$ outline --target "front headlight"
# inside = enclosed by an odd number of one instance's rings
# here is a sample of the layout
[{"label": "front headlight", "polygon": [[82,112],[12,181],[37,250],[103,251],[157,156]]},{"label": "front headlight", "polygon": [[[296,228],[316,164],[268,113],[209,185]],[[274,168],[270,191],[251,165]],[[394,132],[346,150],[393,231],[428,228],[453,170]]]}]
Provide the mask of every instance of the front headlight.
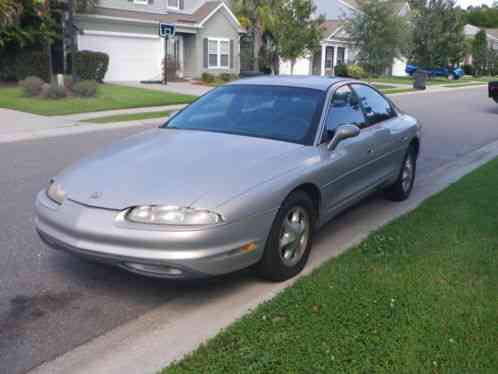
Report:
[{"label": "front headlight", "polygon": [[65,192],[60,184],[59,184],[55,182],[52,182],[47,190],[47,195],[51,200],[60,205],[62,204],[65,198]]},{"label": "front headlight", "polygon": [[141,207],[132,208],[125,217],[130,221],[133,222],[149,224],[168,225],[210,225],[222,222],[222,217],[218,214],[210,211],[191,208],[185,208],[173,206],[139,206]]}]

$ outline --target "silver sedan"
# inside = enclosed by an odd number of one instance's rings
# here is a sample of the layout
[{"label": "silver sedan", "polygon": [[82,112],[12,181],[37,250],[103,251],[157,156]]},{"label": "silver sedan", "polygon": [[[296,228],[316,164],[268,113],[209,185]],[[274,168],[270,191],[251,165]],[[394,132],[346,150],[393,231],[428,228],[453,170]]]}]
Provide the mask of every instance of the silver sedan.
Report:
[{"label": "silver sedan", "polygon": [[343,210],[380,188],[390,200],[401,201],[408,198],[413,186],[420,143],[420,127],[415,119],[401,111],[373,87],[353,80],[319,77],[263,77],[238,81],[214,90],[170,118],[163,126],[127,138],[67,169],[53,179],[47,189],[37,194],[35,225],[40,236],[49,246],[95,260],[107,262],[143,275],[168,278],[192,278],[218,275],[253,266],[263,277],[276,281],[288,279],[303,270],[310,253],[314,231]]}]

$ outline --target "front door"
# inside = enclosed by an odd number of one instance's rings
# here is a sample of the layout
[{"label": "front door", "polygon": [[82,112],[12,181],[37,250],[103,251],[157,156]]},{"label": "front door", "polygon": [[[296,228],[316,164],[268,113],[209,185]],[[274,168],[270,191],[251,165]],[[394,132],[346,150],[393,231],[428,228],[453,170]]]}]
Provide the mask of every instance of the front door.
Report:
[{"label": "front door", "polygon": [[[369,127],[361,108],[355,95],[349,86],[343,86],[338,88],[332,100],[326,123],[326,128],[321,148],[321,155],[323,166],[321,174],[325,178],[322,180],[323,200],[326,215],[332,214],[348,204],[363,193],[369,191],[369,176],[372,172],[368,165],[371,157],[371,150],[375,132]],[[354,138],[343,140],[333,152],[326,148],[338,127],[347,124],[354,124],[361,128],[360,135]]]}]

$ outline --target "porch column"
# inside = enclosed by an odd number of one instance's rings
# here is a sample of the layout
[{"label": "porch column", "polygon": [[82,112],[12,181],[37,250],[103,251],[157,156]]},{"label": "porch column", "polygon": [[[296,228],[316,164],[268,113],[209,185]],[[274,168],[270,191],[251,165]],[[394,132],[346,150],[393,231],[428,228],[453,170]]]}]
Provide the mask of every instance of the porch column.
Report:
[{"label": "porch column", "polygon": [[321,76],[324,76],[325,74],[325,65],[326,49],[326,45],[324,44],[322,44],[321,61]]},{"label": "porch column", "polygon": [[348,49],[349,48],[345,47],[344,58],[345,63],[347,64],[349,63],[348,58]]},{"label": "porch column", "polygon": [[334,75],[335,73],[335,68],[337,64],[338,51],[338,47],[336,46],[334,46],[333,63]]}]

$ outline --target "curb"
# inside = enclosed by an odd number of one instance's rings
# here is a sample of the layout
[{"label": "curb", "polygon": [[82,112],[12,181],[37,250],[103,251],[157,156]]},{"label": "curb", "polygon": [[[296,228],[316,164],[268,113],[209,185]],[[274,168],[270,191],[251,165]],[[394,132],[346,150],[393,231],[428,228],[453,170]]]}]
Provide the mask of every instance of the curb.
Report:
[{"label": "curb", "polygon": [[174,300],[92,340],[59,357],[32,370],[31,374],[94,373],[119,374],[123,372],[144,373],[156,372],[194,350],[201,344],[256,307],[261,303],[271,299],[302,276],[309,273],[329,259],[335,257],[364,240],[370,233],[396,218],[413,210],[428,198],[442,190],[475,169],[498,156],[498,140],[473,151],[457,160],[444,165],[417,180],[411,199],[403,203],[388,203],[382,199],[375,198],[352,209],[320,230],[310,260],[304,272],[292,280],[278,284],[268,283],[247,277],[241,279],[236,282],[221,282],[209,292],[198,292],[194,290],[187,295]]}]

